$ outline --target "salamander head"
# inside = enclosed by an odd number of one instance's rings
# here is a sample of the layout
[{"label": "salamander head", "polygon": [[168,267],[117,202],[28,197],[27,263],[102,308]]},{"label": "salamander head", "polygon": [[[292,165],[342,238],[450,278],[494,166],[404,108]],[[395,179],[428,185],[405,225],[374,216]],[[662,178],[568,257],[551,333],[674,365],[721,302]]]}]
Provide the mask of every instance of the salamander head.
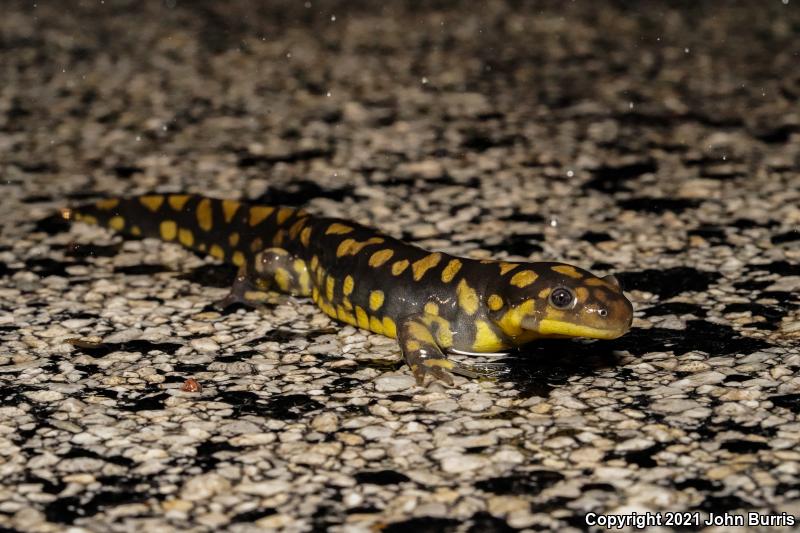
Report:
[{"label": "salamander head", "polygon": [[601,339],[614,339],[626,333],[631,326],[633,311],[632,304],[624,295],[617,281],[613,276],[597,277],[587,271],[562,263],[523,264],[502,276],[502,285],[496,287],[497,294],[489,297],[488,305],[492,317],[501,330],[517,345],[542,337],[579,337]]}]

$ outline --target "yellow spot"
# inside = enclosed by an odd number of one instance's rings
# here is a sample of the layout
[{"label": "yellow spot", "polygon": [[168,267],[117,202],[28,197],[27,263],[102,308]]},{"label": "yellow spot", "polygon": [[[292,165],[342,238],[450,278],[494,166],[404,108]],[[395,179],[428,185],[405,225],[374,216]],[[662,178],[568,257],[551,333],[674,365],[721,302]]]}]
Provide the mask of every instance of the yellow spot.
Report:
[{"label": "yellow spot", "polygon": [[326,280],[326,296],[329,301],[332,301],[333,299],[335,287],[335,279],[329,275]]},{"label": "yellow spot", "polygon": [[237,266],[241,266],[245,264],[245,259],[244,254],[240,251],[235,251],[232,256],[231,260],[233,264]]},{"label": "yellow spot", "polygon": [[523,270],[513,275],[510,281],[510,284],[520,288],[523,288],[533,283],[537,279],[538,275],[534,272],[530,270]]},{"label": "yellow spot", "polygon": [[293,263],[294,270],[298,273],[299,277],[299,283],[302,296],[303,295],[308,295],[310,288],[310,277],[305,261],[300,259],[296,259]]},{"label": "yellow spot", "polygon": [[133,226],[131,229],[131,234],[135,236],[140,236],[141,234],[141,229],[137,226]]},{"label": "yellow spot", "polygon": [[224,260],[225,256],[224,250],[218,245],[216,244],[211,245],[211,246],[209,250],[209,254],[214,257],[221,260]]},{"label": "yellow spot", "polygon": [[477,320],[475,323],[476,328],[475,339],[472,348],[477,352],[495,352],[506,347],[502,341],[492,329],[488,322],[481,320]]},{"label": "yellow spot", "polygon": [[300,231],[306,223],[308,219],[306,218],[301,218],[292,225],[289,230],[289,235],[291,239],[295,239]]},{"label": "yellow spot", "polygon": [[284,269],[279,267],[275,269],[274,278],[278,286],[282,291],[286,292],[289,290],[290,282],[290,274]]},{"label": "yellow spot", "polygon": [[[411,351],[415,351],[421,349],[421,345],[418,341],[414,340],[408,340],[405,344],[407,350]],[[412,370],[417,366],[418,365],[413,365]]]},{"label": "yellow spot", "polygon": [[459,305],[467,314],[472,315],[477,311],[479,304],[478,296],[473,288],[469,286],[466,280],[462,279],[459,283],[456,290]]},{"label": "yellow spot", "polygon": [[584,276],[576,270],[574,266],[568,265],[559,265],[552,267],[552,270],[558,273],[577,279],[580,279]]},{"label": "yellow spot", "polygon": [[343,306],[348,310],[352,310],[353,309],[353,305],[349,299],[345,297],[342,302]]},{"label": "yellow spot", "polygon": [[249,208],[249,224],[251,227],[257,225],[270,216],[273,212],[275,208],[268,206],[254,206]]},{"label": "yellow spot", "polygon": [[202,252],[204,252],[205,251],[207,247],[205,243],[200,243],[197,245],[197,249]]},{"label": "yellow spot", "polygon": [[343,306],[339,305],[338,304],[337,308],[337,315],[339,319],[349,324],[353,325],[357,325],[357,322],[355,316],[347,311]]},{"label": "yellow spot", "polygon": [[279,225],[283,224],[295,211],[295,208],[284,207],[279,209],[276,218]]},{"label": "yellow spot", "polygon": [[400,275],[409,265],[409,261],[405,259],[396,262],[392,266],[392,274],[396,276]]},{"label": "yellow spot", "polygon": [[143,205],[149,210],[154,212],[158,210],[164,201],[164,197],[160,195],[147,195],[140,197],[139,201]]},{"label": "yellow spot", "polygon": [[428,367],[439,367],[450,370],[454,367],[454,363],[446,359],[434,359],[425,359],[423,362],[424,365]]},{"label": "yellow spot", "polygon": [[381,266],[389,260],[394,254],[393,250],[389,249],[385,249],[376,252],[372,254],[368,262],[369,266],[376,268]]},{"label": "yellow spot", "polygon": [[424,308],[424,312],[428,314],[434,315],[438,315],[439,310],[438,309],[438,305],[433,302],[429,302],[425,304]]},{"label": "yellow spot", "polygon": [[230,246],[233,247],[237,246],[239,242],[240,237],[239,233],[235,232],[234,232],[229,235],[228,241]]},{"label": "yellow spot", "polygon": [[526,335],[530,336],[530,340],[535,337],[535,332],[525,332],[521,325],[524,318],[530,315],[534,312],[535,302],[533,299],[529,299],[516,306],[512,307],[507,311],[503,315],[497,323],[501,330],[508,336],[514,339],[516,344],[521,344],[520,337],[523,343],[526,339]]},{"label": "yellow spot", "polygon": [[452,259],[443,270],[441,276],[441,280],[445,283],[449,283],[459,271],[461,269],[462,265],[461,261],[457,259]]},{"label": "yellow spot", "polygon": [[343,285],[342,291],[345,296],[349,296],[352,292],[354,288],[354,281],[351,275],[347,275],[344,280]]},{"label": "yellow spot", "polygon": [[306,227],[301,231],[300,236],[300,240],[302,244],[306,247],[309,245],[311,232],[311,227]]},{"label": "yellow spot", "polygon": [[500,262],[499,264],[500,272],[501,276],[506,274],[508,272],[518,267],[519,263]]},{"label": "yellow spot", "polygon": [[379,290],[375,290],[370,292],[369,301],[369,305],[371,310],[376,311],[383,305],[384,299],[384,295],[383,291]]},{"label": "yellow spot", "polygon": [[310,265],[311,269],[315,271],[317,268],[319,264],[318,256],[314,255],[311,260],[310,263]]},{"label": "yellow spot", "polygon": [[204,197],[198,204],[196,210],[196,215],[199,227],[205,231],[211,230],[213,223],[212,205],[210,199]]},{"label": "yellow spot", "polygon": [[374,332],[380,334],[384,334],[382,321],[378,317],[372,316],[369,320],[369,329]]},{"label": "yellow spot", "polygon": [[192,247],[194,243],[194,239],[192,231],[181,227],[178,231],[178,238],[181,244],[187,247]]},{"label": "yellow spot", "polygon": [[369,329],[369,319],[364,309],[358,306],[355,307],[355,312],[357,320],[358,327],[365,329]]},{"label": "yellow spot", "polygon": [[91,215],[84,215],[80,218],[75,219],[88,224],[98,224],[98,221],[96,217]]},{"label": "yellow spot", "polygon": [[96,207],[101,210],[110,210],[116,207],[119,203],[119,199],[114,198],[110,199],[105,199],[97,201],[95,204]]},{"label": "yellow spot", "polygon": [[585,302],[587,299],[589,295],[589,291],[587,288],[583,287],[577,287],[576,289],[575,287],[575,292],[576,298],[578,302]]},{"label": "yellow spot", "polygon": [[538,297],[540,300],[544,300],[548,298],[550,293],[553,289],[549,287],[546,287],[539,292]]},{"label": "yellow spot", "polygon": [[180,195],[170,195],[168,198],[168,203],[173,209],[177,211],[181,211],[190,198],[190,196],[185,194]]},{"label": "yellow spot", "polygon": [[339,223],[333,223],[326,229],[325,233],[326,235],[331,234],[345,234],[349,233],[354,230],[352,227]]},{"label": "yellow spot", "polygon": [[273,238],[272,243],[274,246],[282,246],[284,239],[285,235],[285,231],[283,229],[279,229],[275,234]]},{"label": "yellow spot", "polygon": [[311,290],[312,298],[312,299],[315,303],[318,302],[319,298],[319,292],[317,288],[316,287],[312,287],[312,292]]},{"label": "yellow spot", "polygon": [[222,208],[224,216],[226,223],[230,223],[237,211],[241,205],[240,202],[233,200],[226,200],[228,199],[222,201]]},{"label": "yellow spot", "polygon": [[503,307],[504,303],[501,297],[496,294],[491,294],[488,299],[488,305],[491,311],[496,311]]},{"label": "yellow spot", "polygon": [[383,321],[383,329],[384,335],[395,339],[397,335],[395,322],[389,317],[384,317],[382,323]]},{"label": "yellow spot", "polygon": [[177,234],[177,224],[173,221],[170,220],[161,222],[160,227],[160,232],[161,238],[165,240],[170,241],[175,239]]},{"label": "yellow spot", "polygon": [[109,221],[109,226],[113,229],[117,231],[121,231],[125,225],[125,219],[121,216],[113,216]]},{"label": "yellow spot", "polygon": [[365,241],[360,242],[353,239],[346,239],[339,244],[336,253],[337,257],[342,257],[345,255],[355,255],[361,251],[365,247],[372,244],[378,244],[384,242],[384,238],[373,237]]},{"label": "yellow spot", "polygon": [[[261,238],[257,237],[250,242],[250,250],[255,253],[263,249],[264,245],[264,244]],[[237,236],[237,240],[238,242],[238,238]]]},{"label": "yellow spot", "polygon": [[437,252],[438,253],[433,253],[417,261],[412,264],[413,275],[414,281],[419,281],[429,269],[434,267],[441,261],[441,254]]},{"label": "yellow spot", "polygon": [[407,325],[407,330],[410,336],[421,343],[426,343],[434,346],[436,343],[429,329],[424,325],[415,321],[413,321]]}]

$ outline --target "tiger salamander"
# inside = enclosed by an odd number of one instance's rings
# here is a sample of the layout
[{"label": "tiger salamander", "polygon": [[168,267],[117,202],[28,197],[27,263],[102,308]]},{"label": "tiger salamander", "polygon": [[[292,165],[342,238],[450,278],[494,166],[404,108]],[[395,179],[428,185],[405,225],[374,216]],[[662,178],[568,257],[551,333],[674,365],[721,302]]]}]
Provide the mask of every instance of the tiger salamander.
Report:
[{"label": "tiger salamander", "polygon": [[216,305],[223,307],[236,302],[257,306],[266,289],[310,297],[322,311],[334,319],[398,340],[404,358],[419,383],[427,376],[452,384],[451,371],[460,371],[445,353],[496,353],[544,337],[618,338],[630,329],[633,309],[614,276],[599,277],[572,265],[554,262],[519,262],[469,259],[425,250],[348,220],[313,216],[302,209],[250,204],[186,194],[150,194],[136,197],[106,199],[62,211],[66,219],[102,225],[132,236],[157,237],[234,264],[240,269],[229,294]]}]

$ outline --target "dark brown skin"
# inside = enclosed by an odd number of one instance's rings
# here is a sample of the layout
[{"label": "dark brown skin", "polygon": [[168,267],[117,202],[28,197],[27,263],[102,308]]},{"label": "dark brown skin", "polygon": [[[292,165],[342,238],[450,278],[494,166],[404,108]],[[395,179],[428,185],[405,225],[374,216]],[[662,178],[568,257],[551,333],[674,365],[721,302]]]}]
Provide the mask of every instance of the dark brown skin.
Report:
[{"label": "dark brown skin", "polygon": [[452,384],[448,370],[460,371],[444,352],[494,353],[544,337],[577,337],[613,339],[629,331],[634,310],[613,276],[599,277],[569,264],[474,260],[424,250],[350,221],[312,216],[301,209],[253,205],[192,195],[148,195],[124,199],[110,199],[64,211],[65,218],[103,225],[131,235],[162,238],[235,264],[241,269],[231,292],[219,305],[244,302],[257,307],[262,290],[273,289],[309,297],[330,317],[398,340],[405,359],[420,384],[427,374]]}]

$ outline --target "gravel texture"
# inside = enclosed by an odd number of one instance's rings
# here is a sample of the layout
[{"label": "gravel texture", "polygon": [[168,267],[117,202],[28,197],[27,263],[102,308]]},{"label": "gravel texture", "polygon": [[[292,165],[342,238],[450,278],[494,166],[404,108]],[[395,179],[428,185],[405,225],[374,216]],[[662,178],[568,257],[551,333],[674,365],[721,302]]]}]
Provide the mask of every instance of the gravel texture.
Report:
[{"label": "gravel texture", "polygon": [[[588,514],[692,512],[739,517],[748,511],[800,521],[800,256],[800,2],[790,0],[742,4],[576,2],[397,3],[379,7],[369,2],[142,2],[105,0],[46,4],[8,0],[0,17],[0,481],[0,528],[4,531],[263,531],[446,531],[583,530]],[[201,193],[307,207],[315,213],[351,218],[428,247],[464,255],[559,260],[618,276],[637,309],[633,331],[614,342],[541,342],[512,355],[494,380],[455,379],[455,386],[416,387],[393,341],[331,322],[307,300],[277,295],[264,313],[237,309],[219,315],[208,304],[223,295],[233,270],[156,240],[123,241],[102,229],[62,223],[53,213],[73,201],[149,191]]]}]

